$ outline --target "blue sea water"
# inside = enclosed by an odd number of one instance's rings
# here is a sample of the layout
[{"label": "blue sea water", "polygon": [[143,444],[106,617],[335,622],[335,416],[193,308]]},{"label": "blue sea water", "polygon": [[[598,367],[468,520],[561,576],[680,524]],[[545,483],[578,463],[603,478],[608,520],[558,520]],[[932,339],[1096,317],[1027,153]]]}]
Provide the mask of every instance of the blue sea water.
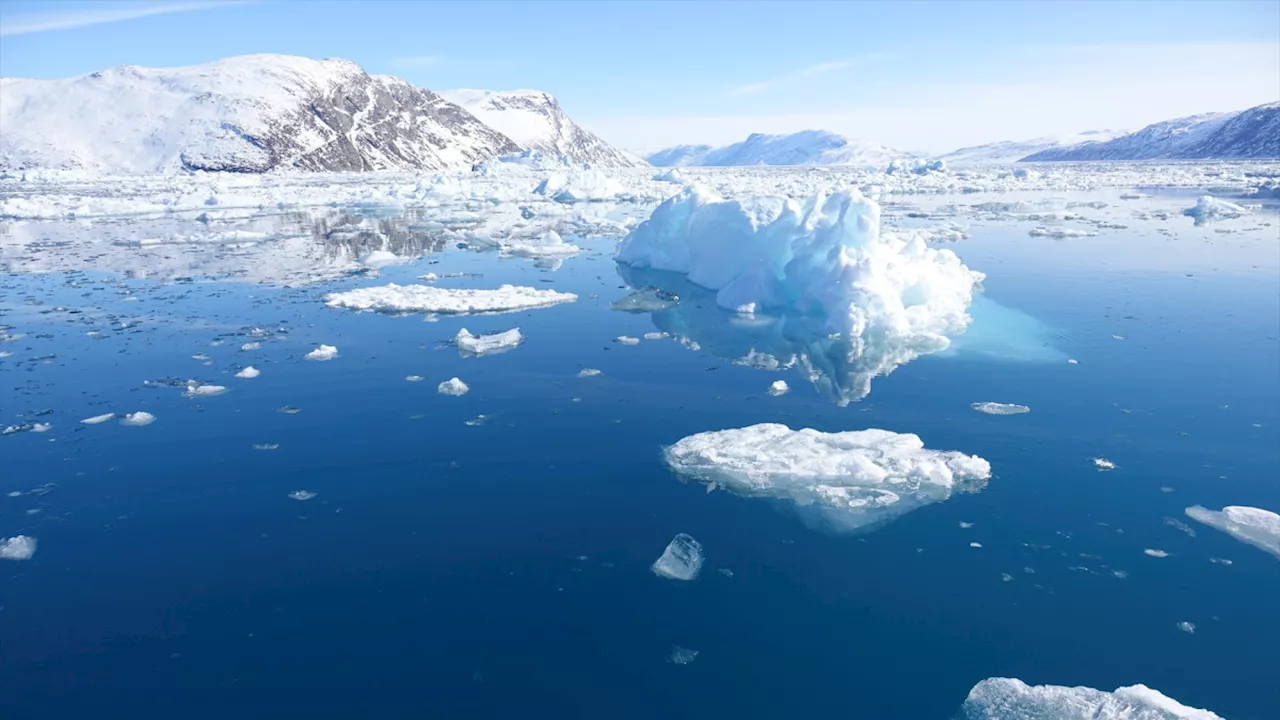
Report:
[{"label": "blue sea water", "polygon": [[[987,276],[970,331],[949,352],[920,358],[872,381],[871,395],[844,408],[819,395],[795,370],[767,371],[734,363],[743,330],[701,320],[700,297],[683,296],[679,310],[630,315],[609,306],[631,291],[611,259],[613,240],[584,238],[588,252],[557,268],[447,247],[407,266],[287,288],[222,280],[125,277],[87,262],[73,271],[7,274],[0,283],[0,322],[10,337],[0,361],[0,425],[48,421],[52,429],[0,437],[0,501],[0,536],[37,536],[36,556],[0,566],[0,715],[7,717],[201,717],[910,718],[951,718],[974,683],[991,676],[1109,689],[1139,682],[1228,718],[1267,720],[1280,716],[1275,670],[1280,637],[1280,574],[1277,559],[1183,516],[1187,505],[1280,507],[1280,271],[1274,210],[1261,233],[1220,235],[1183,228],[1176,238],[1138,227],[1061,241],[1026,236],[1026,227],[982,223],[953,249]],[[987,489],[927,506],[860,535],[815,531],[790,508],[681,482],[662,465],[661,448],[693,433],[761,422],[836,431],[875,427],[919,434],[928,447],[982,455],[994,468]],[[441,287],[495,287],[503,282],[577,292],[579,302],[503,316],[424,319],[325,308],[325,292],[413,279],[424,272],[476,274],[439,280]],[[676,533],[701,541],[707,566],[692,583],[659,579],[648,568]],[[467,359],[447,344],[460,328],[489,333],[519,326],[528,341],[510,353]],[[82,417],[143,410],[158,417],[149,427],[80,424]],[[1028,404],[1030,414],[992,417],[969,409],[979,400]],[[628,347],[613,339],[678,328],[707,336],[654,340]],[[230,388],[214,398],[183,397],[189,378]],[[437,395],[436,384],[457,375],[472,388],[464,397]],[[302,355],[323,342],[340,348],[336,360],[309,362]],[[698,651],[693,663],[668,663],[675,647]],[[265,331],[260,350],[240,351],[254,327]],[[776,378],[793,387],[781,398],[765,393]],[[250,381],[232,375],[249,363],[263,372]],[[1098,472],[1093,457],[1113,460],[1116,470]]]}]

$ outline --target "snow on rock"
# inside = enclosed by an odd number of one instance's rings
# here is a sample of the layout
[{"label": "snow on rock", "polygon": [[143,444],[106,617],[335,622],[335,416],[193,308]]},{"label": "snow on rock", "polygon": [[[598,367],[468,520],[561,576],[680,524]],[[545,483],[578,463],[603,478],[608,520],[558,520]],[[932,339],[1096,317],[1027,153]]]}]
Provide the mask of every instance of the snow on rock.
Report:
[{"label": "snow on rock", "polygon": [[971,408],[982,413],[994,415],[1008,415],[1030,413],[1030,408],[1024,405],[992,402],[977,402],[971,404]]},{"label": "snow on rock", "polygon": [[23,535],[19,535],[5,539],[0,539],[0,559],[9,560],[28,560],[34,555],[37,545],[36,538]]},{"label": "snow on rock", "polygon": [[336,346],[321,344],[304,356],[305,359],[315,361],[327,361],[337,357],[339,353]]},{"label": "snow on rock", "polygon": [[699,574],[703,564],[704,558],[701,544],[688,534],[680,533],[675,536],[665,549],[661,556],[651,565],[651,570],[657,575],[670,579],[687,581],[695,579]]},{"label": "snow on rock", "polygon": [[1188,707],[1144,685],[1121,687],[1111,693],[1090,688],[1046,685],[1031,686],[1015,678],[989,678],[977,684],[970,692],[963,705],[959,716],[960,720],[1223,720],[1213,712]]},{"label": "snow on rock", "polygon": [[1213,220],[1238,218],[1250,214],[1250,210],[1240,205],[1216,198],[1210,195],[1205,195],[1198,198],[1196,205],[1183,211],[1183,215],[1192,217],[1198,225]]},{"label": "snow on rock", "polygon": [[152,424],[157,419],[154,415],[145,411],[139,411],[134,413],[130,413],[121,418],[121,424],[127,426],[136,427],[140,427]]},{"label": "snow on rock", "polygon": [[954,451],[926,449],[918,436],[877,429],[831,433],[809,429],[793,430],[781,424],[759,424],[743,428],[700,433],[684,438],[663,451],[666,464],[683,479],[720,486],[739,495],[790,500],[804,519],[836,531],[850,531],[884,523],[924,505],[947,500],[955,492],[977,492],[983,489],[992,472],[987,460]]},{"label": "snow on rock", "polygon": [[593,170],[571,173],[552,173],[541,181],[533,190],[536,194],[551,198],[557,202],[568,204],[579,202],[610,201],[625,193],[626,189],[619,181],[599,171]]},{"label": "snow on rock", "polygon": [[460,353],[465,356],[480,356],[505,352],[515,348],[524,341],[524,337],[518,327],[498,333],[479,335],[474,335],[464,328],[456,334],[455,341]]},{"label": "snow on rock", "polygon": [[968,269],[951,250],[931,248],[917,235],[907,239],[880,233],[879,205],[854,190],[820,193],[801,205],[785,197],[770,196],[728,202],[704,189],[692,186],[662,204],[620,244],[616,260],[623,265],[684,274],[692,284],[716,291],[715,302],[721,308],[747,314],[770,310],[823,318],[826,333],[839,335],[868,372],[865,386],[849,393],[855,400],[867,394],[871,375],[884,374],[916,357],[948,348],[950,335],[962,333],[969,325],[968,305],[984,274]]},{"label": "snow on rock", "polygon": [[394,312],[419,312],[445,314],[493,314],[545,307],[578,300],[575,294],[519,286],[505,285],[496,290],[450,289],[424,285],[403,286],[392,283],[385,286],[359,289],[326,295],[324,300],[328,306],[367,311]]},{"label": "snow on rock", "polygon": [[252,366],[247,366],[235,374],[234,377],[241,379],[252,379],[256,378],[261,374],[259,370]]},{"label": "snow on rock", "polygon": [[92,425],[100,424],[115,418],[115,413],[106,413],[81,420],[81,424]]},{"label": "snow on rock", "polygon": [[442,382],[438,385],[438,393],[444,395],[459,397],[469,393],[469,386],[458,378],[454,377],[446,381]]},{"label": "snow on rock", "polygon": [[1280,559],[1280,515],[1270,511],[1258,508],[1245,506],[1226,506],[1220,511],[1213,511],[1197,505],[1185,509],[1186,515],[1202,523],[1226,533],[1240,541],[1252,545]]}]

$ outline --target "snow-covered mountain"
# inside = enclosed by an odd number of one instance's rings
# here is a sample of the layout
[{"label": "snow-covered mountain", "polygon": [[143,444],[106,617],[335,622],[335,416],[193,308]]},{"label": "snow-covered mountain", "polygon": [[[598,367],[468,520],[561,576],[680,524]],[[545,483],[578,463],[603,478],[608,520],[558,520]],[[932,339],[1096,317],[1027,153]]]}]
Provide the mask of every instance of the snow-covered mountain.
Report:
[{"label": "snow-covered mountain", "polygon": [[1107,160],[1118,161],[1165,159],[1249,159],[1280,158],[1280,101],[1232,113],[1208,113],[1161,122],[1109,141],[1041,151],[1024,158],[1026,162]]},{"label": "snow-covered mountain", "polygon": [[565,114],[556,99],[548,93],[532,90],[498,91],[460,89],[441,91],[440,95],[465,109],[487,125],[506,135],[523,148],[562,157],[571,163],[588,163],[595,167],[630,167],[645,164],[640,158],[615,148],[575,123]]},{"label": "snow-covered mountain", "polygon": [[681,146],[653,153],[646,158],[652,165],[715,166],[734,166],[757,165],[788,166],[836,165],[870,167],[882,167],[894,160],[908,159],[913,155],[877,144],[848,138],[832,132],[820,130],[809,130],[787,135],[752,134],[745,141],[718,148],[708,148],[704,146]]},{"label": "snow-covered mountain", "polygon": [[1071,147],[1088,143],[1103,143],[1124,135],[1130,131],[1102,130],[1095,130],[1070,135],[1048,136],[1022,141],[1004,141],[962,148],[941,156],[948,164],[959,165],[1009,164],[1017,162],[1030,155],[1052,149]]},{"label": "snow-covered mountain", "polygon": [[62,80],[0,79],[0,169],[43,167],[131,173],[165,172],[183,169],[258,172],[279,168],[346,171],[456,168],[519,149],[513,141],[438,95],[390,76],[371,76],[351,61],[310,59],[283,55],[248,55],[185,68],[158,69],[124,66]]}]

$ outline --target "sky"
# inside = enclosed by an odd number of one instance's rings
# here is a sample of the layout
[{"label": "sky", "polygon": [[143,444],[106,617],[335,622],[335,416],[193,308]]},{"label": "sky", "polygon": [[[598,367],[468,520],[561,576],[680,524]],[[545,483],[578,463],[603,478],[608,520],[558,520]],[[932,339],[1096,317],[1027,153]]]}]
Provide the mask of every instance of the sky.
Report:
[{"label": "sky", "polygon": [[151,2],[0,2],[0,77],[63,78],[121,64],[163,67],[196,64],[247,52],[350,58],[372,73],[394,74],[425,88],[540,89],[554,94],[571,117],[615,145],[640,152],[677,144],[728,144],[755,132],[781,133],[820,128],[910,151],[935,153],[975,144],[1101,129],[1133,129],[1162,120],[1203,112],[1236,110],[1280,99],[1280,2],[1269,0],[1098,2],[783,2],[395,2],[175,1]]}]

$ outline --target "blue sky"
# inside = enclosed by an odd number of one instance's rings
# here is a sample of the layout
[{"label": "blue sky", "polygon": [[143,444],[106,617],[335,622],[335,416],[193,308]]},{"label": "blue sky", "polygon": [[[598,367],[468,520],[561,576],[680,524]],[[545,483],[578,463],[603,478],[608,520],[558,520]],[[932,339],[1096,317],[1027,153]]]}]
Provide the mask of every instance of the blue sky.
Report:
[{"label": "blue sky", "polygon": [[940,151],[975,143],[1105,128],[1128,128],[1191,113],[1236,109],[1280,99],[1280,4],[1274,0],[1191,2],[916,2],[912,3],[558,2],[163,2],[5,2],[0,2],[0,76],[61,78],[120,64],[167,66],[194,64],[232,55],[267,52],[353,59],[371,72],[395,74],[424,87],[536,88],[554,93],[572,117],[616,144],[639,151],[682,142],[730,143],[753,131],[784,132],[820,127],[906,149]]}]

